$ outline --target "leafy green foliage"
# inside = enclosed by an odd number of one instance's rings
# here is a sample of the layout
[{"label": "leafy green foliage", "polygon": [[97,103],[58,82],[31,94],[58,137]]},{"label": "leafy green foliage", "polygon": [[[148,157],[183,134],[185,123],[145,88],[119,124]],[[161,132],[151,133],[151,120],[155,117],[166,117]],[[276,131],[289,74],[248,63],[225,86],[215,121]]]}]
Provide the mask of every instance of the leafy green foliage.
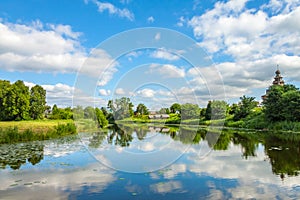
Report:
[{"label": "leafy green foliage", "polygon": [[245,95],[242,97],[240,97],[240,101],[237,106],[236,103],[233,107],[232,105],[232,110],[231,110],[234,116],[233,119],[235,121],[237,121],[246,117],[247,117],[258,104],[259,103],[255,101],[255,97],[246,97]]},{"label": "leafy green foliage", "polygon": [[77,120],[78,119],[83,119],[84,117],[84,110],[82,106],[77,106],[72,109],[73,114],[73,118]]},{"label": "leafy green foliage", "polygon": [[287,85],[281,86],[275,85],[270,87],[266,98],[263,103],[264,105],[264,112],[267,120],[272,121],[270,122],[283,121],[299,121],[300,119],[300,91],[295,86],[291,85]]},{"label": "leafy green foliage", "polygon": [[181,113],[181,105],[179,103],[175,103],[171,105],[170,109],[170,113]]},{"label": "leafy green foliage", "polygon": [[46,90],[41,87],[42,86],[36,85],[35,86],[31,88],[30,93],[30,115],[32,119],[43,119],[44,117],[44,113],[46,109]]},{"label": "leafy green foliage", "polygon": [[91,119],[95,120],[96,118],[95,109],[93,107],[89,106],[88,105],[85,109],[84,107],[84,118],[87,119]]},{"label": "leafy green foliage", "polygon": [[73,113],[71,108],[69,107],[62,109],[64,108],[58,108],[56,104],[54,104],[52,108],[52,113],[50,117],[50,119],[73,119]]},{"label": "leafy green foliage", "polygon": [[136,114],[139,115],[148,115],[149,113],[148,109],[144,104],[140,103],[140,105],[139,103],[136,109]]},{"label": "leafy green foliage", "polygon": [[95,108],[95,112],[97,120],[99,127],[103,128],[107,126],[108,125],[108,121],[103,113],[99,108]]},{"label": "leafy green foliage", "polygon": [[29,87],[25,86],[24,82],[19,80],[12,84],[8,81],[4,80],[0,80],[0,120],[4,121],[21,120],[26,120],[31,118],[34,119],[41,119],[44,117],[44,113],[46,108],[46,92],[40,85],[35,85],[29,92]]},{"label": "leafy green foliage", "polygon": [[116,101],[110,100],[108,102],[108,109],[109,107],[113,115],[115,121],[116,120],[120,120],[128,117],[133,116],[134,112],[133,111],[133,105],[130,100],[130,98],[124,97],[123,97],[119,99],[114,100]]},{"label": "leafy green foliage", "polygon": [[187,104],[182,104],[181,107],[181,118],[182,120],[189,119],[198,119],[200,118],[200,114],[201,110],[197,104],[185,103]]},{"label": "leafy green foliage", "polygon": [[180,124],[181,120],[180,115],[178,114],[170,114],[170,117],[167,119],[165,123],[168,124]]},{"label": "leafy green foliage", "polygon": [[160,114],[170,114],[170,109],[168,108],[162,108],[157,112]]},{"label": "leafy green foliage", "polygon": [[293,90],[291,91],[285,92],[282,96],[281,102],[283,107],[282,106],[282,110],[283,114],[282,115],[286,121],[300,121],[300,91],[298,90]]},{"label": "leafy green foliage", "polygon": [[3,99],[3,102],[1,106],[3,106],[4,115],[2,120],[22,120],[27,119],[29,118],[30,100],[29,88],[28,87],[24,85],[23,81],[16,81],[15,83],[4,89],[5,91],[6,89],[5,95]]},{"label": "leafy green foliage", "polygon": [[212,102],[210,101],[209,101],[205,110],[205,120],[211,120],[212,110],[212,105],[211,107]]},{"label": "leafy green foliage", "polygon": [[68,123],[66,124],[59,124],[54,127],[54,129],[49,129],[45,132],[43,131],[39,132],[38,130],[26,129],[24,131],[20,131],[18,127],[9,127],[4,129],[0,128],[0,144],[3,143],[11,143],[22,142],[40,140],[45,140],[58,137],[61,136],[71,135],[76,133],[77,132],[76,127],[74,123]]},{"label": "leafy green foliage", "polygon": [[5,120],[7,117],[7,108],[3,105],[5,105],[4,102],[7,97],[7,95],[8,91],[11,86],[10,82],[5,80],[0,80],[0,120]]},{"label": "leafy green foliage", "polygon": [[205,115],[205,119],[208,120],[225,119],[227,112],[227,108],[228,106],[226,102],[225,101],[215,100],[214,101],[210,101],[208,102]]}]

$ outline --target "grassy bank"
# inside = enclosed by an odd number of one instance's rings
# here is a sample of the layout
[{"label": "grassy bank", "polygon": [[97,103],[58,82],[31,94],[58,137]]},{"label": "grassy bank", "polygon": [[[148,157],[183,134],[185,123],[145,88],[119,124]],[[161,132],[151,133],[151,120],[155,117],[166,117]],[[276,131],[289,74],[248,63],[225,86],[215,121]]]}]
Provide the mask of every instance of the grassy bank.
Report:
[{"label": "grassy bank", "polygon": [[35,121],[20,121],[0,122],[0,143],[10,143],[30,141],[39,140],[44,140],[77,133],[76,127],[72,120],[37,120]]},{"label": "grassy bank", "polygon": [[277,131],[286,132],[300,132],[300,122],[284,121],[273,122],[267,121],[262,113],[254,116],[249,116],[239,121],[226,120],[225,122],[225,126],[230,127],[243,128],[261,130]]},{"label": "grassy bank", "polygon": [[253,116],[249,116],[239,121],[233,121],[232,118],[226,118],[226,120],[207,120],[191,119],[181,120],[179,116],[175,114],[171,114],[169,119],[149,119],[145,117],[141,118],[132,117],[121,120],[118,120],[118,123],[141,123],[164,124],[170,124],[193,125],[207,126],[211,125],[218,126],[223,126],[231,128],[240,128],[247,129],[264,130],[284,132],[300,132],[300,122],[288,122],[290,121],[272,122],[266,121],[264,116],[261,112],[260,114]]}]

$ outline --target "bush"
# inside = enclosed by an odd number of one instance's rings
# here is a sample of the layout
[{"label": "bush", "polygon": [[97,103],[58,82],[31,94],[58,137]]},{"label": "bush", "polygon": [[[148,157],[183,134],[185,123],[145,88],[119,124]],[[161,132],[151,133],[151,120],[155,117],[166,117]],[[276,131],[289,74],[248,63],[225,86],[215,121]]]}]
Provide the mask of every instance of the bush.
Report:
[{"label": "bush", "polygon": [[260,112],[259,113],[248,116],[244,121],[245,121],[244,128],[257,129],[266,129],[268,125],[268,122],[266,122],[264,113]]},{"label": "bush", "polygon": [[293,122],[287,121],[283,121],[281,122],[271,123],[268,125],[268,129],[271,130],[282,130],[287,131],[300,132],[300,122]]},{"label": "bush", "polygon": [[170,116],[166,121],[165,123],[168,124],[180,124],[181,123],[181,119],[179,115],[177,114],[170,114]]},{"label": "bush", "polygon": [[56,133],[54,133],[54,137],[55,135],[59,136],[64,135],[75,134],[76,132],[76,127],[74,123],[68,123],[66,124],[59,124],[55,127]]},{"label": "bush", "polygon": [[195,125],[199,125],[200,120],[198,119],[189,119],[187,120],[182,120],[181,124],[182,122],[182,124]]},{"label": "bush", "polygon": [[225,124],[224,125],[228,127],[243,128],[245,123],[244,121],[225,121]]}]

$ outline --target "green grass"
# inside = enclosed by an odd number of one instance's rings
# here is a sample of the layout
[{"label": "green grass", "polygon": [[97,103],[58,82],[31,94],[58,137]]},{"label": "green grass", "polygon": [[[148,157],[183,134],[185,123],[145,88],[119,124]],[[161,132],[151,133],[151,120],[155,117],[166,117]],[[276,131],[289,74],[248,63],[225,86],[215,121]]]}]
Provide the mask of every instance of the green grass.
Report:
[{"label": "green grass", "polygon": [[280,121],[282,122],[269,123],[267,128],[270,130],[277,131],[281,131],[294,132],[298,132],[299,134],[300,130],[300,122],[294,122],[284,121]]},{"label": "green grass", "polygon": [[73,123],[73,120],[31,120],[27,121],[0,121],[0,128],[4,128],[3,129],[11,127],[16,127],[18,128],[20,132],[22,132],[28,129],[32,129],[35,132],[47,131],[50,129],[52,129],[59,124],[62,124]]},{"label": "green grass", "polygon": [[35,121],[22,121],[0,122],[0,143],[10,143],[30,141],[39,140],[45,140],[58,137],[77,133],[76,126],[72,120],[39,120]]}]

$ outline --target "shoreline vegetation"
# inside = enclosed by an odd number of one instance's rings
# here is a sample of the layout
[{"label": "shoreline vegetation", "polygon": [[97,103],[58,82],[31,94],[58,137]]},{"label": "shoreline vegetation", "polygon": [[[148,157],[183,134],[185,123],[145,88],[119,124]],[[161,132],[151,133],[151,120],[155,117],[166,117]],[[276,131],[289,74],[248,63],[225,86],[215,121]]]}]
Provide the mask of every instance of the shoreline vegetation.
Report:
[{"label": "shoreline vegetation", "polygon": [[133,117],[118,120],[113,124],[109,124],[105,127],[99,129],[99,127],[95,121],[87,119],[82,119],[77,121],[71,120],[47,120],[49,119],[41,120],[17,121],[4,121],[0,122],[0,144],[8,143],[12,143],[54,139],[60,137],[77,134],[79,132],[84,132],[89,131],[96,132],[105,128],[116,125],[123,126],[141,126],[145,125],[167,127],[180,127],[192,129],[205,130],[209,129],[220,133],[224,130],[245,130],[254,131],[258,133],[262,131],[265,135],[280,134],[284,137],[288,138],[293,137],[300,138],[300,122],[278,122],[267,125],[262,128],[244,126],[248,123],[243,121],[242,122],[232,123],[232,121],[220,120],[209,120],[203,121],[196,119],[178,121],[177,118],[171,115],[173,117],[164,120],[160,119],[153,120],[144,118],[144,119]]},{"label": "shoreline vegetation", "polygon": [[63,136],[72,135],[77,133],[76,127],[73,120],[32,120],[30,121],[10,121],[0,122],[0,144],[7,143],[26,142],[31,141],[42,140],[46,140],[56,138]]},{"label": "shoreline vegetation", "polygon": [[200,127],[205,127],[212,126],[216,127],[219,126],[223,128],[232,129],[244,129],[260,131],[270,131],[285,132],[289,132],[300,133],[300,122],[281,121],[279,122],[268,122],[261,118],[259,119],[252,118],[248,120],[242,121],[233,121],[229,119],[219,120],[202,120],[196,119],[180,120],[172,118],[165,120],[158,119],[154,120],[144,118],[144,119],[132,117],[126,118],[122,120],[118,120],[117,123],[125,124],[129,124],[133,123],[138,124],[155,124],[176,125],[183,125],[187,126],[190,125]]},{"label": "shoreline vegetation", "polygon": [[37,85],[31,88],[25,86],[24,81],[16,81],[14,84],[4,80],[0,80],[0,143],[6,143],[21,142],[35,140],[44,140],[77,133],[77,132],[98,131],[111,125],[116,124],[148,123],[164,125],[174,125],[197,126],[199,129],[207,127],[224,127],[236,129],[242,129],[279,132],[288,133],[300,133],[300,90],[293,85],[274,85],[270,86],[262,102],[255,101],[255,97],[241,96],[239,102],[230,104],[223,100],[212,100],[208,102],[206,107],[201,107],[197,104],[188,103],[180,104],[176,102],[169,107],[162,108],[156,111],[149,111],[145,104],[140,103],[135,107],[129,97],[122,97],[118,99],[109,100],[106,107],[96,108],[89,106],[85,107],[79,106],[74,107],[58,108],[55,103],[52,108],[46,104],[46,92],[41,86]]}]

